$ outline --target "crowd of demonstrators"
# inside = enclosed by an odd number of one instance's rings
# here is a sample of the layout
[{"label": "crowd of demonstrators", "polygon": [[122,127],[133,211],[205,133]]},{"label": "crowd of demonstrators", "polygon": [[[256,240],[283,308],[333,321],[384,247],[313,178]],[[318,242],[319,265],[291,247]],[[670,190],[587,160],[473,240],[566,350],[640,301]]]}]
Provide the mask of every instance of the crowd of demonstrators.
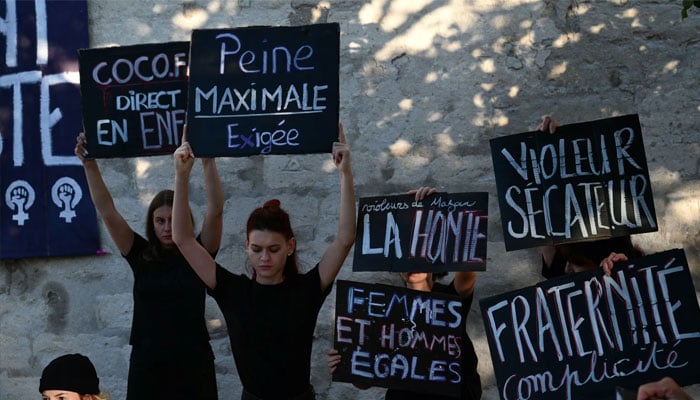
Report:
[{"label": "crowd of demonstrators", "polygon": [[[74,153],[82,162],[93,203],[115,245],[130,267],[134,276],[134,310],[130,339],[131,351],[126,400],[170,398],[218,399],[214,359],[204,316],[204,305],[207,292],[215,299],[225,318],[232,352],[242,386],[242,400],[294,399],[311,400],[317,398],[310,378],[312,340],[319,312],[355,241],[356,227],[355,195],[350,150],[343,129],[339,124],[339,136],[332,148],[332,158],[339,172],[340,199],[337,234],[314,267],[303,273],[297,261],[297,243],[288,214],[277,199],[268,200],[249,214],[246,226],[245,252],[252,267],[252,275],[232,273],[215,260],[222,239],[223,192],[214,159],[202,159],[207,205],[200,233],[195,235],[195,223],[189,204],[189,181],[196,158],[185,136],[173,155],[175,170],[174,190],[162,190],[151,201],[146,214],[145,237],[135,232],[118,211],[96,161],[87,154],[85,134],[78,134]],[[543,277],[548,279],[601,268],[609,275],[615,263],[644,255],[628,235],[597,240],[539,247]],[[466,321],[474,296],[476,272],[455,272],[448,285],[437,282],[438,273],[418,272],[400,273],[406,287],[413,290],[457,296],[462,300],[461,379],[459,400],[479,400],[482,393],[476,352],[466,329]],[[45,400],[105,400],[109,396],[100,390],[96,371],[89,359],[81,354],[68,354],[52,360],[42,372],[39,389]],[[637,400],[690,400],[688,396],[671,377],[639,386]],[[386,389],[385,400],[446,400],[454,398],[393,388]],[[539,131],[555,134],[559,123],[546,115],[538,127]],[[434,187],[421,187],[410,192],[418,202],[437,192]],[[327,362],[332,375],[341,361],[339,352],[332,348],[328,353]],[[360,390],[368,387],[355,383]]]}]

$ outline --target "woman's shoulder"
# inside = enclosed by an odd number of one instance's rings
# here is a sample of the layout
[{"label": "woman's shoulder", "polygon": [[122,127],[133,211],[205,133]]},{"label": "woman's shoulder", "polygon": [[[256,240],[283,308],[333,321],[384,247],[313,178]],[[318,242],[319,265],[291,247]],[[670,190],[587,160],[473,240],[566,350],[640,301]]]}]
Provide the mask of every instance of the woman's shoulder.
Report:
[{"label": "woman's shoulder", "polygon": [[245,283],[250,283],[254,280],[245,274],[232,272],[229,268],[223,266],[219,263],[215,262],[216,273],[217,283],[222,279],[227,281],[231,281]]},{"label": "woman's shoulder", "polygon": [[320,280],[319,263],[317,263],[314,267],[302,272],[302,271],[294,275],[293,276],[295,280],[306,281],[310,280],[317,281],[315,280]]}]

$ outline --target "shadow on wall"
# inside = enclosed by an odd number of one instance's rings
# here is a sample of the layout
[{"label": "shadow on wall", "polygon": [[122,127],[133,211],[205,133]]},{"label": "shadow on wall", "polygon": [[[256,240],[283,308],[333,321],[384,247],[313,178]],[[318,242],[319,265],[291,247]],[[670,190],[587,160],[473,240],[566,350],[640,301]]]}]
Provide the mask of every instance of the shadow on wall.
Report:
[{"label": "shadow on wall", "polygon": [[[657,145],[654,136],[667,126],[655,126],[648,114],[659,111],[655,104],[670,91],[682,88],[683,76],[692,68],[682,56],[686,48],[696,45],[697,21],[680,19],[680,6],[651,4],[592,4],[571,0],[532,2],[454,2],[446,0],[380,0],[371,2],[292,1],[286,24],[294,25],[340,21],[341,27],[341,104],[351,104],[356,114],[342,117],[357,135],[352,138],[355,153],[375,166],[376,174],[358,183],[358,196],[379,186],[389,191],[405,191],[407,177],[421,178],[424,184],[443,184],[446,177],[458,175],[474,167],[468,157],[489,154],[489,138],[533,129],[543,113],[554,112],[564,124],[630,113],[640,113],[648,147]],[[230,1],[184,2],[172,20],[173,29],[185,36],[193,29],[221,26],[219,15],[226,12],[228,26],[244,25],[248,11],[266,7],[251,0]],[[152,31],[145,20],[126,22],[144,42],[152,41]],[[674,165],[652,165],[659,170],[678,171],[682,176],[698,174],[676,160],[663,160]],[[690,138],[681,145],[700,163],[700,147]],[[151,8],[154,16],[175,5],[155,1]],[[680,121],[676,129],[691,131],[693,121]],[[436,169],[441,175],[432,176],[430,166],[439,161],[448,164]],[[481,181],[492,183],[490,166],[484,169]],[[138,163],[142,174],[152,168],[149,160]],[[664,47],[669,57],[653,58],[659,47]],[[667,49],[679,49],[675,55]]]},{"label": "shadow on wall", "polygon": [[67,315],[70,308],[69,305],[69,296],[67,290],[60,284],[56,282],[49,282],[44,285],[42,292],[42,296],[45,300],[48,308],[47,321],[47,331],[56,334],[61,334],[66,326],[67,322]]},{"label": "shadow on wall", "polygon": [[[656,197],[658,213],[666,211],[669,219],[687,221],[683,229],[692,230],[700,221],[693,196],[663,196],[670,192],[683,192],[689,180],[696,180],[700,154],[697,135],[681,135],[668,143],[664,137],[667,131],[700,132],[696,118],[676,118],[672,125],[661,113],[680,113],[672,104],[693,103],[683,83],[691,80],[693,71],[686,50],[696,45],[697,18],[681,19],[678,4],[592,3],[569,0],[521,1],[376,0],[365,2],[293,1],[286,21],[269,21],[270,25],[294,25],[338,21],[341,25],[341,105],[353,106],[352,112],[342,116],[353,147],[355,164],[368,167],[356,173],[357,196],[402,192],[419,181],[423,185],[463,187],[465,181],[470,182],[468,190],[488,190],[495,198],[495,186],[488,151],[490,138],[532,130],[544,113],[553,112],[563,124],[631,113],[640,113]],[[237,1],[186,1],[179,5],[161,1],[149,5],[154,17],[179,6],[171,20],[174,32],[186,38],[192,29],[252,25],[250,15],[254,10],[283,5],[241,0]],[[153,41],[148,17],[125,23],[133,28],[137,42]],[[662,144],[697,160],[697,166],[682,159],[653,154]],[[148,176],[148,171],[160,160],[138,160],[138,176]],[[496,209],[491,220],[491,240],[502,241]],[[300,191],[297,181],[281,191]],[[232,160],[222,160],[223,169]],[[687,238],[697,245],[699,238]]]}]

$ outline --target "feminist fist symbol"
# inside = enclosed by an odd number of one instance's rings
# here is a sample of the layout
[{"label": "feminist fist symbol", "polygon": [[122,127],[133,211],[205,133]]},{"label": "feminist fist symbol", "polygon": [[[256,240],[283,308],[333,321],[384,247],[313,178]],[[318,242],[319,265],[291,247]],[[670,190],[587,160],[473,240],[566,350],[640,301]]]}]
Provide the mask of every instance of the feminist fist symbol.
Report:
[{"label": "feminist fist symbol", "polygon": [[52,195],[52,199],[55,205],[62,209],[59,215],[59,217],[64,219],[66,223],[71,223],[73,218],[76,216],[74,209],[82,197],[82,191],[78,183],[73,179],[69,177],[62,177],[55,182],[51,191]]},{"label": "feminist fist symbol", "polygon": [[11,183],[7,189],[5,195],[5,201],[7,206],[16,213],[12,217],[13,221],[17,221],[18,226],[23,226],[25,221],[29,219],[29,215],[26,211],[33,205],[35,197],[35,192],[29,183],[23,180],[18,180]]}]

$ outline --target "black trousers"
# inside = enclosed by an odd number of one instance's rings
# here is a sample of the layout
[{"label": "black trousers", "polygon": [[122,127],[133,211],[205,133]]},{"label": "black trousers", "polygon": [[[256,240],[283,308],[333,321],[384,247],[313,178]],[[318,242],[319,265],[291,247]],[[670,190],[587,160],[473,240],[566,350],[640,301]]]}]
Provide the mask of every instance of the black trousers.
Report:
[{"label": "black trousers", "polygon": [[214,357],[210,345],[206,343],[198,346],[179,348],[156,349],[151,346],[134,346],[131,353],[126,400],[165,400],[178,399],[218,400],[218,396],[214,363]]}]

